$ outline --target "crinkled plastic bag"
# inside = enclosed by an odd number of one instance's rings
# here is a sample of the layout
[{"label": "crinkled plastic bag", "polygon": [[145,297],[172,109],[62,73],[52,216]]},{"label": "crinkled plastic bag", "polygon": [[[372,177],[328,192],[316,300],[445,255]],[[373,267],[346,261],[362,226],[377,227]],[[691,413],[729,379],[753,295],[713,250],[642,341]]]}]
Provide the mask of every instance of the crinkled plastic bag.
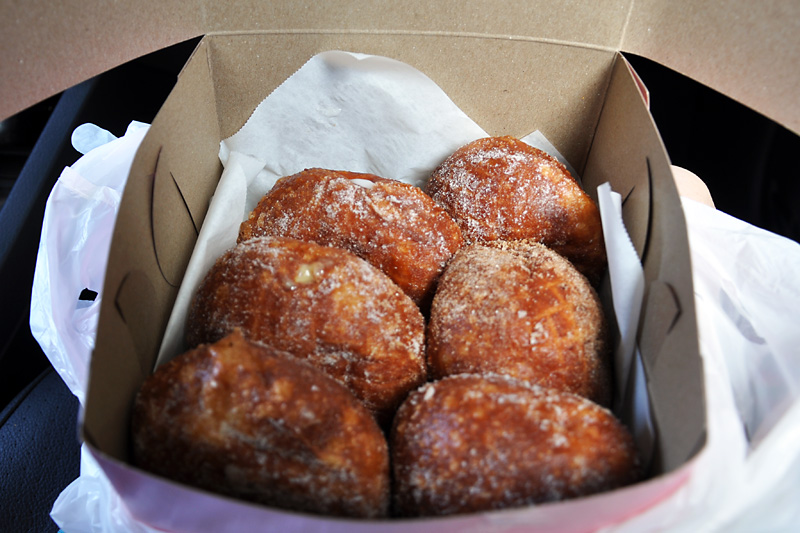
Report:
[{"label": "crinkled plastic bag", "polygon": [[701,352],[718,360],[716,371],[725,372],[740,428],[736,435],[731,431],[721,436],[729,453],[743,439],[742,453],[736,456],[710,488],[717,505],[705,522],[719,531],[800,531],[800,372],[800,323],[797,318],[800,301],[800,244],[737,219],[717,210],[685,198],[683,207],[687,221]]},{"label": "crinkled plastic bag", "polygon": [[107,259],[115,221],[122,194],[135,153],[150,126],[133,121],[122,138],[116,139],[106,131],[91,125],[80,126],[73,135],[73,144],[84,155],[73,165],[64,169],[53,188],[46,204],[33,282],[30,321],[31,331],[57,372],[83,406],[88,383],[89,360],[93,348],[102,294],[93,299],[79,299],[84,289],[100,294],[104,282]]},{"label": "crinkled plastic bag", "polygon": [[[83,406],[88,385],[88,370],[96,332],[107,260],[117,213],[135,153],[149,128],[147,124],[132,121],[123,137],[118,138],[96,126],[90,124],[79,126],[72,135],[73,146],[84,155],[74,165],[65,168],[53,188],[46,204],[33,284],[30,320],[31,331],[58,374]],[[121,532],[146,533],[153,531],[131,518],[124,505],[91,455],[82,449],[80,477],[64,490],[54,504],[50,517],[66,532]],[[95,298],[80,295],[85,289],[97,294]]]},{"label": "crinkled plastic bag", "polygon": [[800,386],[800,333],[793,309],[800,300],[800,244],[761,229],[692,200],[682,198],[690,247],[700,350],[704,365],[707,406],[708,437],[706,446],[693,461],[692,477],[671,497],[610,530],[617,532],[664,531],[787,532],[800,530]]}]

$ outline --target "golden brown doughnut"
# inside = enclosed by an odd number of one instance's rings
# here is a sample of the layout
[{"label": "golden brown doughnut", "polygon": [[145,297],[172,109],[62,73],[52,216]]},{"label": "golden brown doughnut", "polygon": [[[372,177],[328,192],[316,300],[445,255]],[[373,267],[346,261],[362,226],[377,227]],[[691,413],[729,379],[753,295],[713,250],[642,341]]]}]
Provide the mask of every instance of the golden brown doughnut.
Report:
[{"label": "golden brown doughnut", "polygon": [[272,348],[246,341],[238,331],[211,345],[202,345],[159,367],[143,384],[135,400],[132,420],[133,460],[141,468],[173,480],[218,493],[268,505],[305,512],[360,517],[381,517],[387,514],[390,495],[387,441],[367,409],[338,383],[310,365]]},{"label": "golden brown doughnut", "polygon": [[639,474],[637,454],[630,433],[610,412],[585,398],[532,385],[506,376],[461,374],[430,383],[411,393],[396,414],[390,442],[392,461],[395,511],[402,516],[427,516],[486,511],[561,500],[610,490],[636,481]]},{"label": "golden brown doughnut", "polygon": [[460,148],[444,161],[432,174],[426,190],[458,223],[466,242],[483,243],[494,240],[532,240],[543,243],[569,259],[593,283],[598,283],[606,265],[605,252],[600,215],[596,204],[581,188],[565,167],[553,157],[513,137],[490,137],[476,140]]},{"label": "golden brown doughnut", "polygon": [[418,304],[428,304],[437,280],[447,261],[463,242],[459,228],[448,214],[420,189],[405,183],[368,174],[312,168],[279,180],[240,226],[239,242],[258,236],[268,235],[289,237],[347,249],[383,271]]},{"label": "golden brown doughnut", "polygon": [[514,242],[494,241],[488,245],[468,245],[456,253],[442,276],[432,305],[427,338],[430,373],[435,378],[453,374],[486,372],[508,374],[540,385],[578,394],[604,405],[610,404],[611,376],[609,371],[604,313],[595,291],[584,277],[563,257],[541,244],[521,241]]},{"label": "golden brown doughnut", "polygon": [[217,341],[238,327],[248,339],[271,345],[308,361],[345,385],[384,422],[393,412],[407,393],[425,381],[424,320],[417,306],[385,274],[346,250],[288,238],[260,237],[239,243],[217,260],[200,285],[190,305],[186,328],[188,346]]}]

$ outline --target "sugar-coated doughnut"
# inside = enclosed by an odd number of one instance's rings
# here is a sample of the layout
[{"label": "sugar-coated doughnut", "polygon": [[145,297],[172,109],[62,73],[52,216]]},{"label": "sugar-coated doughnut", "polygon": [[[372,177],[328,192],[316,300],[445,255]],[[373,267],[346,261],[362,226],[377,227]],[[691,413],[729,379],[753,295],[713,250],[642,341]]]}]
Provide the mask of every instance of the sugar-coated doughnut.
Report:
[{"label": "sugar-coated doughnut", "polygon": [[612,378],[608,366],[606,321],[598,296],[588,281],[563,257],[541,244],[523,241],[493,241],[487,245],[475,244],[466,246],[456,253],[442,276],[432,305],[427,334],[427,351],[432,378],[461,373],[504,373],[544,386],[579,394],[604,405],[610,404]]},{"label": "sugar-coated doughnut", "polygon": [[465,241],[482,243],[493,240],[533,240],[547,245],[566,257],[593,283],[597,283],[605,269],[606,261],[601,221],[596,204],[581,188],[565,167],[552,156],[513,137],[489,137],[476,140],[460,148],[445,160],[432,174],[426,190],[459,224]]},{"label": "sugar-coated doughnut", "polygon": [[639,473],[637,454],[630,434],[611,412],[582,397],[536,386],[501,375],[473,375],[461,374],[430,383],[411,393],[396,414],[390,442],[392,460],[394,509],[400,516],[427,516],[486,511],[548,502],[588,495],[624,486],[637,480]]},{"label": "sugar-coated doughnut", "polygon": [[424,320],[418,307],[382,272],[346,250],[288,238],[260,237],[239,243],[216,261],[199,286],[190,305],[186,326],[186,339],[189,346],[216,341],[237,328],[249,339],[271,345],[308,361],[345,385],[384,422],[389,418],[406,394],[426,380]]},{"label": "sugar-coated doughnut", "polygon": [[406,183],[369,174],[312,168],[281,179],[260,201],[240,227],[239,242],[258,236],[268,235],[289,237],[347,249],[382,270],[418,304],[428,305],[437,279],[447,261],[462,244],[460,229],[448,214],[420,189]]},{"label": "sugar-coated doughnut", "polygon": [[136,397],[132,420],[133,463],[146,470],[179,482],[237,498],[296,511],[355,517],[386,517],[390,498],[388,451],[386,439],[370,413],[343,386],[310,365],[270,347],[249,342],[237,331],[213,344],[196,347],[163,365],[147,378]]}]

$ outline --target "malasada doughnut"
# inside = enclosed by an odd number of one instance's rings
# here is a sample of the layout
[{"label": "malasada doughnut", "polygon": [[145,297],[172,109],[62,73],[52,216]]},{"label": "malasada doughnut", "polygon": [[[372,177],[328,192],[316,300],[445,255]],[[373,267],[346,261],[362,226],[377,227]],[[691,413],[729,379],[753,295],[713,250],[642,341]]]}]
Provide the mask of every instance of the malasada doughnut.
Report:
[{"label": "malasada doughnut", "polygon": [[306,360],[346,386],[383,421],[390,416],[408,392],[426,380],[424,320],[417,306],[382,272],[346,250],[288,238],[260,237],[239,243],[218,259],[199,286],[190,305],[186,328],[188,346],[217,341],[238,327],[247,339],[268,344]]},{"label": "malasada doughnut", "polygon": [[396,414],[390,442],[392,461],[395,511],[402,516],[429,516],[486,511],[568,499],[614,489],[636,481],[639,474],[637,454],[630,433],[609,411],[582,397],[536,386],[501,375],[473,375],[461,374],[430,383],[411,393]]},{"label": "malasada doughnut", "polygon": [[605,268],[606,260],[600,215],[596,205],[561,163],[546,153],[512,137],[489,137],[476,140],[460,148],[444,161],[432,174],[426,190],[458,223],[466,242],[483,243],[494,240],[533,240],[544,244],[568,258],[593,284],[598,282]]},{"label": "malasada doughnut", "polygon": [[430,373],[435,378],[462,373],[497,373],[508,374],[540,385],[578,394],[604,405],[610,404],[611,376],[608,366],[605,318],[599,299],[588,281],[563,257],[539,243],[494,241],[488,245],[468,245],[456,253],[442,276],[432,305],[427,338]]},{"label": "malasada doughnut", "polygon": [[229,496],[296,511],[356,517],[386,517],[390,498],[388,451],[386,439],[370,413],[343,386],[306,363],[270,347],[247,342],[238,331],[213,344],[202,345],[166,363],[146,379],[135,400],[132,421],[133,459],[141,468],[173,480]]},{"label": "malasada doughnut", "polygon": [[437,279],[447,261],[463,242],[459,228],[448,214],[420,189],[405,183],[368,174],[312,168],[279,180],[240,226],[239,242],[253,237],[268,235],[289,237],[347,249],[383,271],[418,304],[429,303]]}]

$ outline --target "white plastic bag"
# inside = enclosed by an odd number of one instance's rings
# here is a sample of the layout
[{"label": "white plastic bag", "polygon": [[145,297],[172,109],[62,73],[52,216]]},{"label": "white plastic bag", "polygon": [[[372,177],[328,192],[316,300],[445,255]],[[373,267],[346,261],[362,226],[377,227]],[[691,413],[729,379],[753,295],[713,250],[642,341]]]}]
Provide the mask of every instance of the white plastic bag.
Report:
[{"label": "white plastic bag", "polygon": [[[46,204],[33,282],[30,321],[31,331],[55,369],[83,406],[87,387],[89,360],[93,348],[101,297],[100,293],[93,301],[79,299],[84,288],[99,294],[104,282],[107,258],[118,207],[134,155],[150,126],[132,121],[123,137],[116,139],[109,133],[89,124],[78,128],[72,138],[76,148],[84,154],[74,165],[65,168],[53,188]],[[85,135],[94,132],[90,139]]]},{"label": "white plastic bag", "polygon": [[[745,437],[745,448],[742,460],[726,465],[726,479],[717,481],[714,486],[718,508],[709,511],[709,522],[721,531],[800,531],[800,377],[800,322],[797,317],[800,298],[800,244],[749,224],[692,200],[684,199],[683,206],[688,228],[701,352],[719,359],[726,374],[737,416]],[[734,444],[725,434],[727,448]]]},{"label": "white plastic bag", "polygon": [[81,456],[80,476],[63,491],[56,500],[51,511],[51,517],[65,533],[159,533],[161,531],[153,529],[135,520],[129,513],[125,505],[91,454],[82,447]]},{"label": "white plastic bag", "polygon": [[[120,201],[135,153],[149,128],[147,124],[132,122],[123,137],[118,138],[92,124],[78,127],[72,137],[73,146],[84,155],[73,166],[65,168],[52,190],[46,205],[33,285],[30,320],[31,331],[56,371],[83,406],[88,383],[88,368],[94,343],[108,253]],[[54,503],[50,516],[65,532],[108,532],[149,533],[154,531],[134,521],[92,456],[82,448],[80,476],[64,490]],[[85,288],[98,293],[94,301],[78,299]]]},{"label": "white plastic bag", "polygon": [[800,347],[800,328],[794,311],[800,301],[800,247],[798,243],[758,228],[698,202],[684,198],[683,205],[689,238],[700,350],[704,363],[707,404],[708,436],[706,446],[696,458],[692,477],[672,497],[611,530],[618,532],[660,531],[791,532],[800,531]]}]

